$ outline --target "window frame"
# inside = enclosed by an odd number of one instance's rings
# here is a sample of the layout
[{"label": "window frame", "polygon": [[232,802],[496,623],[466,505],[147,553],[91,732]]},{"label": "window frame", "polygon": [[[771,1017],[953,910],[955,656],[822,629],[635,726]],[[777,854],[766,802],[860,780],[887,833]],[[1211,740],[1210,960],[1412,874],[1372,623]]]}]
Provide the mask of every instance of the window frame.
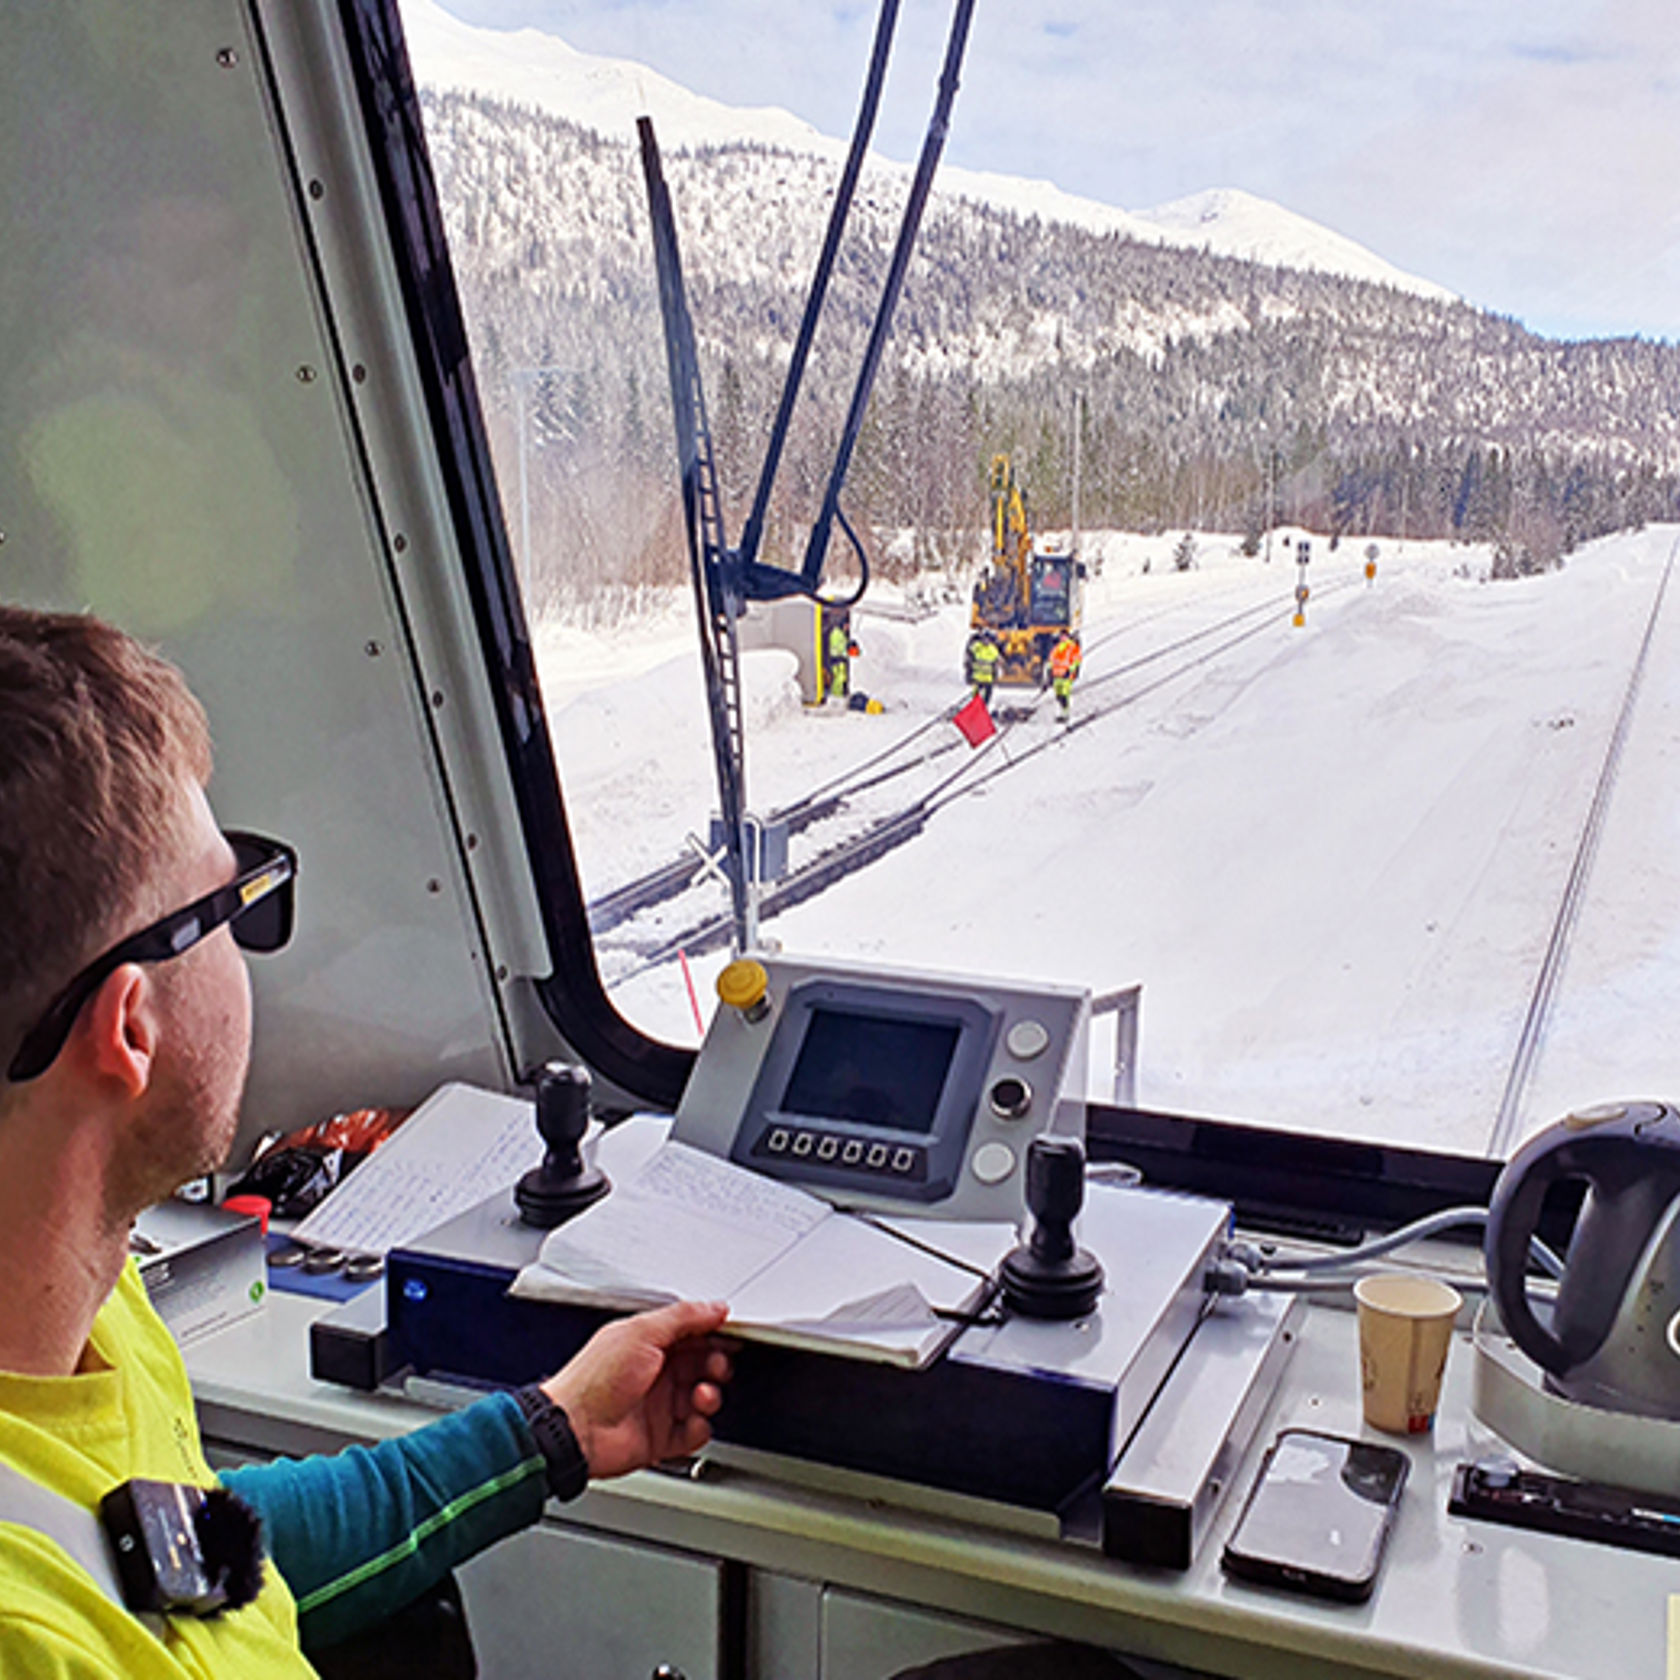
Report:
[{"label": "window frame", "polygon": [[[675,1110],[697,1052],[652,1038],[621,1015],[602,982],[507,530],[414,83],[403,39],[399,0],[339,0],[339,13],[439,462],[553,970],[534,984],[545,1013],[571,1049],[601,1075],[653,1109]],[[1486,1205],[1503,1162],[1094,1102],[1088,1104],[1088,1142],[1092,1161],[1136,1164],[1153,1185],[1231,1200],[1243,1224],[1341,1243],[1455,1206]],[[1579,1199],[1561,1198],[1547,1209],[1541,1232],[1558,1247],[1566,1243]]]},{"label": "window frame", "polygon": [[652,1039],[628,1022],[610,1001],[601,978],[505,520],[496,484],[466,331],[396,0],[340,0],[339,14],[437,459],[462,560],[481,655],[553,969],[534,983],[538,999],[568,1046],[600,1075],[653,1107],[675,1108],[696,1052]]}]

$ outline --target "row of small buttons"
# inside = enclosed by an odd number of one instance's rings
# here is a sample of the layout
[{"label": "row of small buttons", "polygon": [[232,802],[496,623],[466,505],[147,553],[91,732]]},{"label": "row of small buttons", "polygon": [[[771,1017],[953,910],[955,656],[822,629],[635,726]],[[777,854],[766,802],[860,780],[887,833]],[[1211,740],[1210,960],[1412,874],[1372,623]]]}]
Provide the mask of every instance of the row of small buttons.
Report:
[{"label": "row of small buttons", "polygon": [[875,1142],[779,1126],[770,1129],[758,1142],[755,1153],[813,1159],[817,1162],[918,1178],[925,1176],[925,1152],[913,1147]]}]

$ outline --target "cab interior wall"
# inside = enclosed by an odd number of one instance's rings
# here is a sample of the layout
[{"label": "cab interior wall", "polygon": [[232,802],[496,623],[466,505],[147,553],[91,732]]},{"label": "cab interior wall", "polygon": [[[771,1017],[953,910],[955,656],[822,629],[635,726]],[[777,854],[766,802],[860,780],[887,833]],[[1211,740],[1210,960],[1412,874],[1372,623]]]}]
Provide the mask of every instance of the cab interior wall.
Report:
[{"label": "cab interior wall", "polygon": [[333,6],[244,7],[229,0],[84,0],[11,17],[0,72],[5,143],[0,196],[12,259],[1,266],[0,570],[7,599],[107,616],[175,659],[208,709],[218,756],[211,798],[221,821],[285,835],[302,854],[298,935],[287,952],[252,965],[259,1023],[244,1123],[247,1135],[367,1103],[410,1104],[446,1079],[506,1088],[516,1067],[562,1047],[539,1011],[524,1009],[516,1047],[493,969],[512,985],[550,970],[465,601],[456,547],[403,337]]}]

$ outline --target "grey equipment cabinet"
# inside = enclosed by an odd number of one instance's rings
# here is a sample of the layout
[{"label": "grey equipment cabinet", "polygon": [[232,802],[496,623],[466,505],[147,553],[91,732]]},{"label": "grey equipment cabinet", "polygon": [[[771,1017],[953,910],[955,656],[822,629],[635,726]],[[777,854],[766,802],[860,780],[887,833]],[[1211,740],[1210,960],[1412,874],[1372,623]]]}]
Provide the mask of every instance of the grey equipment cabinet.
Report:
[{"label": "grey equipment cabinet", "polygon": [[949,1657],[1020,1643],[1020,1634],[925,1609],[829,1587],[822,1594],[820,1650],[820,1680],[880,1680],[911,1667]]},{"label": "grey equipment cabinet", "polygon": [[554,1676],[598,1676],[628,1680],[722,1680],[724,1566],[720,1561],[643,1543],[632,1543],[546,1521],[534,1528],[504,1540],[458,1570],[481,1680],[534,1680]]}]

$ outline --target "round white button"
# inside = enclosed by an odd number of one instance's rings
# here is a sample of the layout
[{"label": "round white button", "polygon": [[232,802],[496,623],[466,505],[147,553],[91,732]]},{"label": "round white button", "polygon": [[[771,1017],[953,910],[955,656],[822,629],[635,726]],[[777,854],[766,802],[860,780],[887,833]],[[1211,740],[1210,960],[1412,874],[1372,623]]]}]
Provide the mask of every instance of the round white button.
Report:
[{"label": "round white button", "polygon": [[1014,1171],[1016,1163],[1015,1153],[1007,1145],[993,1141],[985,1144],[975,1151],[970,1163],[972,1172],[982,1183],[995,1184],[1003,1181]]},{"label": "round white button", "polygon": [[1050,1033],[1042,1023],[1033,1019],[1024,1019],[1012,1025],[1006,1036],[1006,1045],[1011,1055],[1020,1061],[1028,1061],[1043,1053],[1050,1043]]}]

